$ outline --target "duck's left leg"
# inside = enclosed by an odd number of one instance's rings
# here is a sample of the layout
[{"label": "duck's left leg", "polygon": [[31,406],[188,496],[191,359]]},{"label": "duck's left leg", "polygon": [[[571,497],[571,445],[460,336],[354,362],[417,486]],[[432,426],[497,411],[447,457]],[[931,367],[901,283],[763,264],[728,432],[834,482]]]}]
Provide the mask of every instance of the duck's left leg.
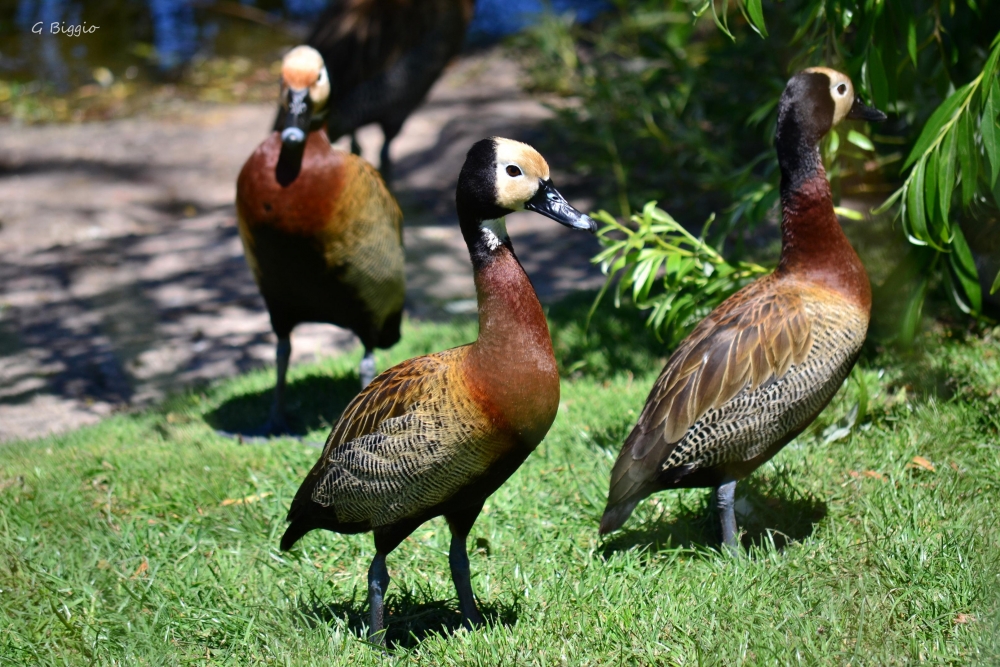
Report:
[{"label": "duck's left leg", "polygon": [[482,508],[482,503],[464,512],[450,514],[446,516],[452,535],[449,557],[449,563],[465,626],[470,630],[483,624],[484,620],[477,607],[471,584],[470,566],[467,549],[467,537]]}]

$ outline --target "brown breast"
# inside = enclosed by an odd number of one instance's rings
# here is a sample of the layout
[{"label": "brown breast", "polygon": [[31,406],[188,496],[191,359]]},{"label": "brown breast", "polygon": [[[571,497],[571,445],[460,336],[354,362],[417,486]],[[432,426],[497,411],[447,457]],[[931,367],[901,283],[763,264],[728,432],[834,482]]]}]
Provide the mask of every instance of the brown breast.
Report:
[{"label": "brown breast", "polygon": [[322,233],[335,233],[349,223],[349,218],[335,214],[344,206],[340,201],[342,193],[349,189],[356,170],[343,153],[332,148],[325,133],[321,130],[309,133],[304,150],[300,172],[289,184],[283,186],[275,175],[282,144],[279,132],[273,132],[248,159],[240,173],[237,183],[237,210],[241,224],[251,231],[258,227],[266,227],[286,233],[307,236]]}]

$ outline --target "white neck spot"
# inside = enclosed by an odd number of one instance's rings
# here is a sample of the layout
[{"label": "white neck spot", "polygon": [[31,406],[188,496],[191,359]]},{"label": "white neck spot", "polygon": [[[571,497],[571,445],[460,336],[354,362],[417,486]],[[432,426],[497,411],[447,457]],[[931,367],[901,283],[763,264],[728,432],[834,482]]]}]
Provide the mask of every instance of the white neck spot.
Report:
[{"label": "white neck spot", "polygon": [[487,220],[482,221],[480,227],[488,248],[492,251],[497,249],[503,242],[509,238],[506,228],[504,218],[497,218],[499,219]]}]

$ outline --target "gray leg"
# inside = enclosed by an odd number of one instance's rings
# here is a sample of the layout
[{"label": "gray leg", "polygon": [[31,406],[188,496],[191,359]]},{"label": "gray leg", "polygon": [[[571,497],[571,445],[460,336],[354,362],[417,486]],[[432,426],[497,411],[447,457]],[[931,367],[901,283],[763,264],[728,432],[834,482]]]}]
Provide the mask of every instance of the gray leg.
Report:
[{"label": "gray leg", "polygon": [[361,384],[363,390],[374,378],[376,374],[376,364],[373,350],[366,348],[365,353],[359,365],[359,372]]},{"label": "gray leg", "polygon": [[273,401],[268,422],[264,430],[269,433],[282,433],[288,431],[284,413],[284,404],[287,374],[291,351],[290,337],[279,338],[276,349],[276,383]]},{"label": "gray leg", "polygon": [[732,555],[737,555],[739,548],[734,508],[736,480],[728,480],[715,489],[715,499],[719,517],[721,524],[722,542],[726,550]]},{"label": "gray leg", "polygon": [[402,126],[402,122],[388,125],[381,125],[383,132],[383,144],[380,153],[380,163],[379,170],[387,186],[392,187],[393,167],[390,155],[390,145],[400,131]]},{"label": "gray leg", "polygon": [[471,630],[476,626],[481,626],[484,622],[475,601],[470,580],[470,566],[466,546],[466,537],[453,534],[449,554],[449,562],[455,587],[457,592],[460,607],[466,627]]},{"label": "gray leg", "polygon": [[380,166],[379,170],[387,186],[391,184],[392,176],[392,165],[389,153],[390,140],[388,139],[384,141],[380,154]]},{"label": "gray leg", "polygon": [[385,562],[386,554],[377,553],[370,566],[368,574],[370,617],[370,624],[368,640],[375,643],[385,646],[384,619],[384,595],[390,579]]},{"label": "gray leg", "polygon": [[360,145],[357,140],[355,131],[350,133],[351,143],[351,152],[356,155],[361,155],[362,150]]}]

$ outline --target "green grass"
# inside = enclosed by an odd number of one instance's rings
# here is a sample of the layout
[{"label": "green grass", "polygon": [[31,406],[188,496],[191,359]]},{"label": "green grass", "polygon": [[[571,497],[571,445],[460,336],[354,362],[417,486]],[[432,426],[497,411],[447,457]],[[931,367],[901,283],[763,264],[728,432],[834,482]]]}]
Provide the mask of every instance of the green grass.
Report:
[{"label": "green grass", "polygon": [[[747,557],[732,560],[719,554],[705,489],[663,493],[642,503],[624,530],[601,541],[596,531],[613,459],[666,355],[643,331],[636,313],[602,314],[589,333],[579,325],[588,302],[582,298],[551,310],[555,337],[566,375],[559,415],[545,442],[489,502],[470,536],[474,585],[490,627],[471,633],[462,630],[447,565],[448,531],[441,518],[423,525],[389,557],[389,656],[364,643],[366,570],[373,552],[371,537],[313,532],[288,555],[276,550],[289,500],[319,452],[292,439],[247,446],[216,436],[212,426],[249,427],[265,416],[272,376],[265,370],[170,400],[157,410],[118,416],[68,435],[0,447],[0,664],[576,665],[667,664],[989,664],[999,660],[997,591],[1000,587],[1000,330],[969,338],[943,331],[927,334],[909,355],[874,351],[816,424],[737,489]],[[292,369],[293,425],[309,439],[321,439],[354,390],[357,355]],[[474,337],[473,322],[407,325],[402,344],[378,357],[380,366]],[[824,444],[824,433],[857,402],[867,388],[867,414],[849,436]],[[910,464],[916,455],[928,459],[934,471]]]}]

